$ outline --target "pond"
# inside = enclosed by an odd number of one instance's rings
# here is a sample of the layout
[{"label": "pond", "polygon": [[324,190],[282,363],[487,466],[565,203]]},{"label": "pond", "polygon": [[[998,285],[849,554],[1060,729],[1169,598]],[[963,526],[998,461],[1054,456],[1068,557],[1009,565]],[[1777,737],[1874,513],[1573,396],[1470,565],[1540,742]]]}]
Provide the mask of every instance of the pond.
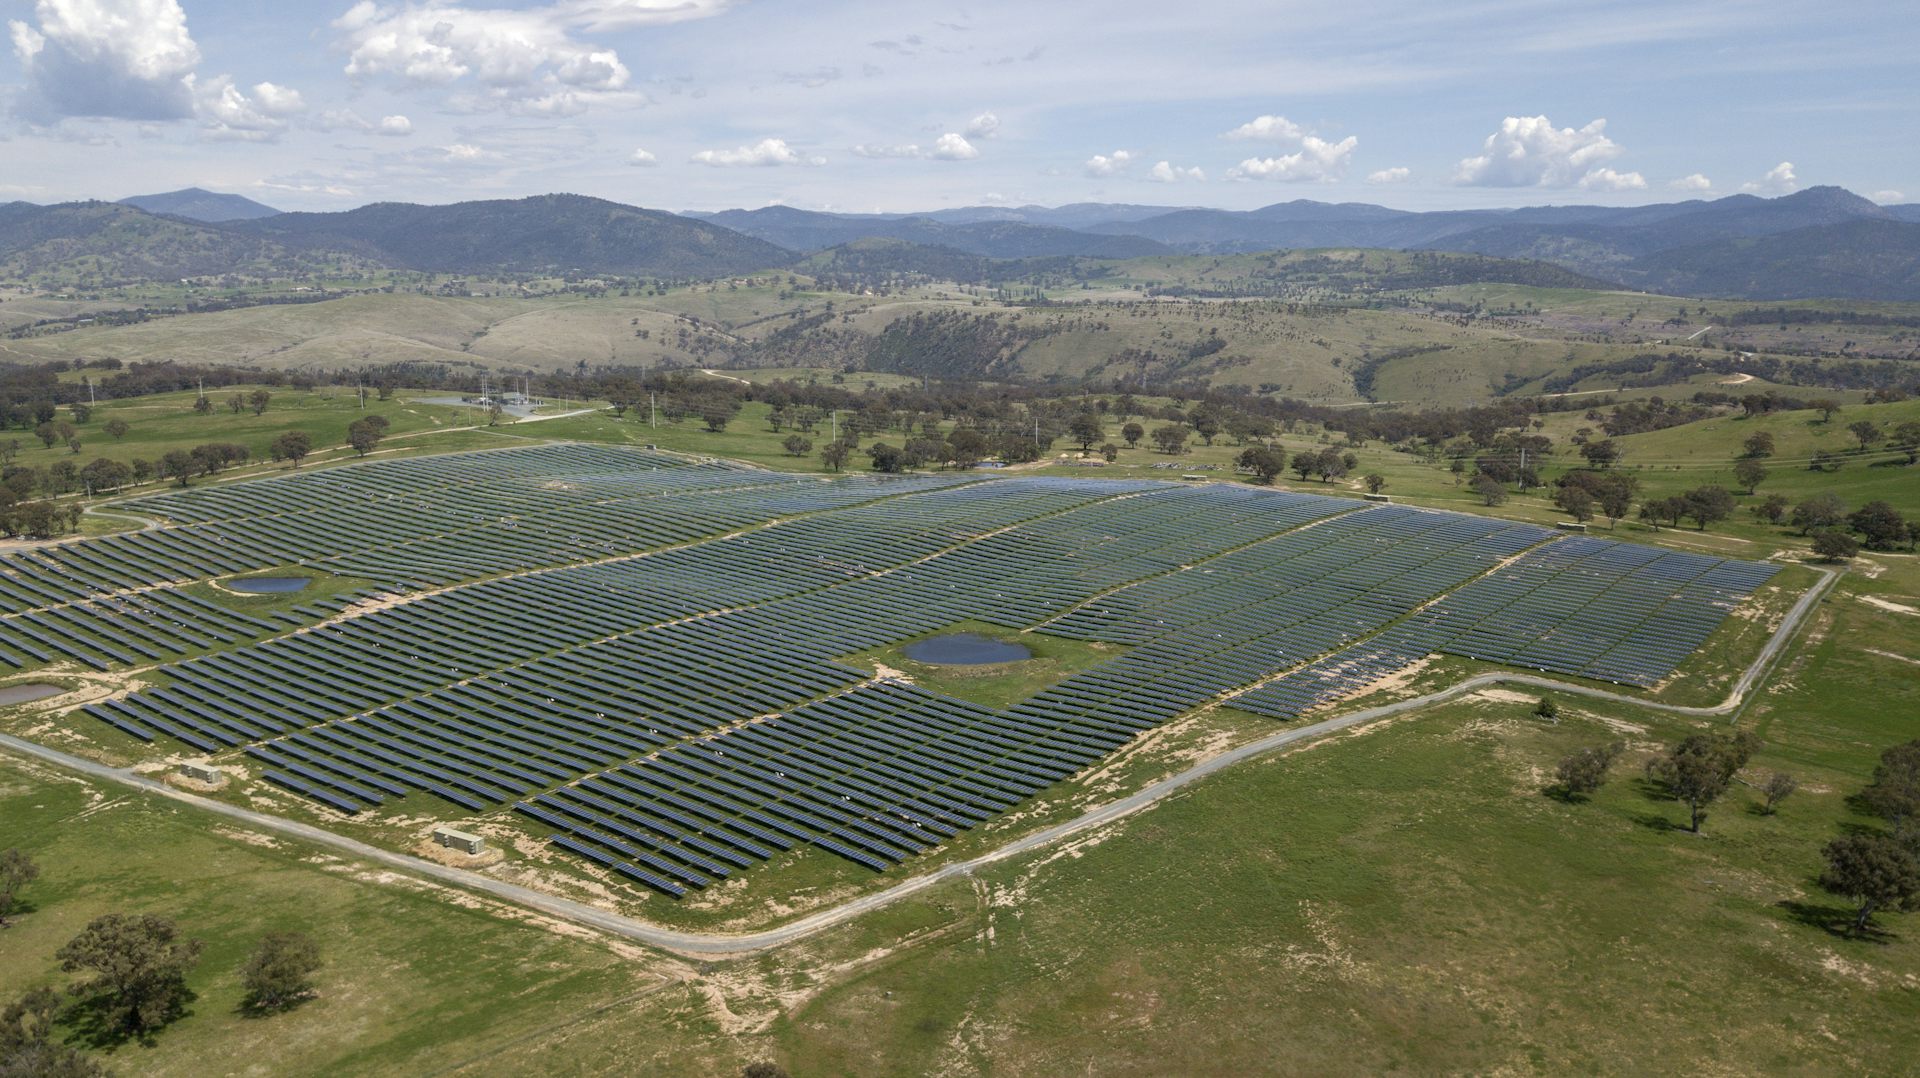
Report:
[{"label": "pond", "polygon": [[912,643],[902,649],[907,657],[923,663],[946,665],[980,665],[1002,663],[1024,660],[1032,657],[1032,651],[1023,645],[999,640],[975,633],[957,633],[933,637]]},{"label": "pond", "polygon": [[63,694],[68,690],[61,686],[35,683],[0,685],[0,706],[20,704],[49,698]]},{"label": "pond", "polygon": [[296,592],[307,586],[312,581],[307,577],[293,576],[289,577],[258,577],[234,579],[226,582],[226,586],[234,591],[259,594],[275,594]]}]

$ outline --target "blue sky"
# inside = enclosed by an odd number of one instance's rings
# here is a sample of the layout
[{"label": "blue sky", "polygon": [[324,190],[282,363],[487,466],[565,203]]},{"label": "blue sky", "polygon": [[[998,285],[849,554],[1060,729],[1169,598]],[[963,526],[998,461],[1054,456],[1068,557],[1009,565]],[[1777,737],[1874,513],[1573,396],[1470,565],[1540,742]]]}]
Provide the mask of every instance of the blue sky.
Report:
[{"label": "blue sky", "polygon": [[1920,21],[1908,3],[1754,0],[1589,3],[1529,0],[1275,2],[1075,0],[938,4],[829,0],[550,0],[546,3],[169,0],[0,0],[9,35],[0,56],[0,199],[112,198],[191,185],[241,193],[287,209],[337,209],[382,200],[438,202],[570,191],[674,210],[766,206],[899,211],[988,203],[1104,201],[1248,208],[1297,198],[1373,202],[1412,209],[1581,202],[1629,204],[1838,184],[1886,203],[1920,197]]}]

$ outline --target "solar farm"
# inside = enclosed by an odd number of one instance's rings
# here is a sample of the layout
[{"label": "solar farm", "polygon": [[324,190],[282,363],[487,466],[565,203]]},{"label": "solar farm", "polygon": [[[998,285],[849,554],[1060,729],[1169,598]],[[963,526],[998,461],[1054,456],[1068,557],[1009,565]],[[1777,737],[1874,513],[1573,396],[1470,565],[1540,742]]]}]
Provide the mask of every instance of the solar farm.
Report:
[{"label": "solar farm", "polygon": [[[145,688],[87,705],[90,718],[161,752],[213,755],[333,813],[512,819],[590,872],[677,897],[751,870],[785,851],[814,847],[881,873],[930,851],[1200,707],[1228,706],[1282,723],[1351,698],[1437,654],[1644,689],[1665,681],[1775,571],[1773,566],[1655,548],[1484,517],[1235,485],[953,474],[824,478],[636,450],[562,444],[380,462],[146,497],[123,506],[158,522],[146,530],[10,555],[0,562],[0,673],[49,667],[138,674]],[[1004,709],[987,708],[847,660],[966,622],[1099,644],[1104,657]],[[369,583],[265,614],[207,597],[204,581],[289,567]]]}]

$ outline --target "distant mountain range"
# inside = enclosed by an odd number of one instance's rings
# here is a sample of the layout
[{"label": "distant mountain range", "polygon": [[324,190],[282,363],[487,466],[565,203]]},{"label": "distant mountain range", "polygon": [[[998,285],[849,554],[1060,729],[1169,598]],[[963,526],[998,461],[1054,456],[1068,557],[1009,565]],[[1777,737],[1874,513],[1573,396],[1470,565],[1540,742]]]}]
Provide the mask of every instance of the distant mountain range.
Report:
[{"label": "distant mountain range", "polygon": [[709,222],[577,195],[549,195],[513,200],[465,202],[444,206],[380,203],[338,213],[286,213],[233,226],[298,249],[327,249],[354,253],[396,268],[452,273],[582,271],[632,275],[705,278],[777,268],[795,260],[793,251]]},{"label": "distant mountain range", "polygon": [[[775,206],[756,210],[731,210],[705,216],[704,220],[800,253],[812,253],[863,239],[893,239],[926,246],[937,246],[995,259],[1067,256],[1121,259],[1173,253],[1172,246],[1131,234],[1096,234],[1067,227],[1008,218],[968,220],[952,216],[945,222],[930,215],[898,216],[829,214]],[[950,216],[965,211],[946,211]]]},{"label": "distant mountain range", "polygon": [[94,278],[177,277],[278,266],[347,264],[453,273],[573,271],[684,278],[825,265],[963,266],[978,279],[1005,260],[1124,259],[1188,254],[1219,255],[1306,248],[1377,248],[1458,252],[1558,265],[1587,277],[1639,289],[1703,296],[1773,300],[1824,297],[1920,301],[1920,205],[1884,207],[1836,187],[1817,187],[1773,199],[1744,195],[1637,207],[1549,206],[1501,210],[1409,212],[1369,204],[1292,201],[1248,211],[1090,203],[1053,207],[960,207],[915,214],[830,214],[783,207],[676,215],[573,194],[431,206],[384,202],[338,213],[281,213],[247,198],[192,189],[119,202],[0,206],[0,270],[51,275],[67,268]]},{"label": "distant mountain range", "polygon": [[252,220],[277,215],[281,211],[243,196],[212,192],[196,187],[160,194],[136,196],[121,200],[121,204],[133,206],[150,213],[175,216],[206,223]]}]

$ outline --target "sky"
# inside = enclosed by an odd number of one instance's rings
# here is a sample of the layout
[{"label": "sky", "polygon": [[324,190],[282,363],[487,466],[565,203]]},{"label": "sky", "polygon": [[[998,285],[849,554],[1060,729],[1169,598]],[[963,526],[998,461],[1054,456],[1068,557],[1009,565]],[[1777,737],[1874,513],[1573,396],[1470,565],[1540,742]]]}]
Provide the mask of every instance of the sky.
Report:
[{"label": "sky", "polygon": [[338,210],[377,201],[447,202],[568,191],[673,211],[785,205],[848,212],[901,212],[969,205],[1116,202],[1246,209],[1300,198],[1424,209],[1581,203],[1627,205],[1838,184],[1886,204],[1920,198],[1920,23],[1909,0],[1607,0],[1328,0],[1040,0],[928,3],[851,0],[361,0],[0,0],[0,200],[113,199],[189,186],[239,193],[287,210]]}]

